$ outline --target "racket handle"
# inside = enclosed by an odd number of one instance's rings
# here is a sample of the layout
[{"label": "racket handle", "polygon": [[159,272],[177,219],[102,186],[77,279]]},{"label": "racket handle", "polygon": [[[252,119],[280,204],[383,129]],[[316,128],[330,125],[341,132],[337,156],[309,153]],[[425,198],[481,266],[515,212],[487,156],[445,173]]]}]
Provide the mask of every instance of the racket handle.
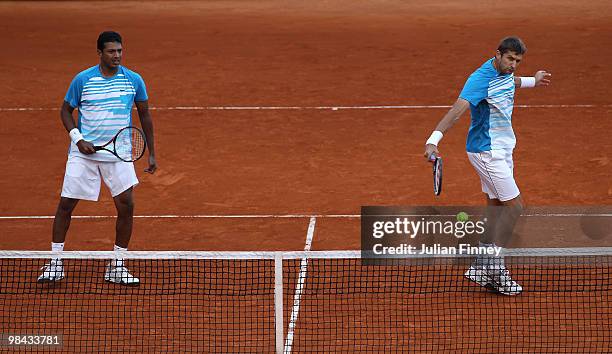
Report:
[{"label": "racket handle", "polygon": [[429,162],[435,162],[436,160],[439,156],[434,153],[432,153],[429,157]]},{"label": "racket handle", "polygon": [[99,146],[94,146],[95,151],[99,151],[105,148],[102,148],[104,147]]}]

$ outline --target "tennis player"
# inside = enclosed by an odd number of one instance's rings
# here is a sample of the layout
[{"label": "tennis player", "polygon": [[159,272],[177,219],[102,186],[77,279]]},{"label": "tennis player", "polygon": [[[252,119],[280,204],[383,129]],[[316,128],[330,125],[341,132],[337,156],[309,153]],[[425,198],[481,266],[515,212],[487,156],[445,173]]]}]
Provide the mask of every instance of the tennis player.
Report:
[{"label": "tennis player", "polygon": [[[529,88],[550,85],[551,74],[543,70],[537,71],[533,77],[515,77],[514,73],[527,50],[522,40],[516,37],[507,37],[500,42],[494,57],[488,60],[469,76],[458,98],[446,115],[442,118],[426,143],[424,156],[429,160],[432,154],[439,154],[438,145],[444,134],[449,130],[469,107],[471,112],[471,121],[466,144],[468,158],[480,179],[487,205],[487,224],[486,231],[480,241],[480,246],[493,247],[495,240],[507,240],[511,234],[515,224],[523,209],[523,205],[519,189],[513,177],[513,160],[512,155],[516,141],[512,126],[515,88]],[[516,295],[522,291],[522,287],[511,276],[504,264],[503,256],[495,257],[482,257],[477,258],[465,274],[466,277],[482,286],[493,289],[505,295]]]},{"label": "tennis player", "polygon": [[[60,201],[56,213],[53,225],[51,249],[56,252],[62,251],[71,219],[71,215],[79,200],[97,201],[99,195],[102,179],[110,190],[117,210],[115,252],[119,253],[127,250],[132,231],[134,206],[133,189],[138,183],[133,163],[122,162],[110,152],[94,150],[94,145],[105,145],[120,129],[131,125],[131,113],[134,102],[148,145],[149,151],[148,168],[144,171],[153,174],[157,168],[155,153],[153,123],[148,107],[148,97],[144,81],[140,75],[122,66],[122,38],[118,33],[109,31],[100,34],[97,41],[97,52],[100,59],[99,64],[83,71],[76,75],[69,88],[61,108],[61,120],[71,139]],[[139,285],[139,279],[130,273],[121,257],[117,257],[106,266],[105,280],[124,285]],[[38,282],[54,282],[64,278],[64,268],[61,259],[55,258],[43,267],[43,273],[38,277]],[[73,121],[72,111],[78,107],[78,125]]]}]

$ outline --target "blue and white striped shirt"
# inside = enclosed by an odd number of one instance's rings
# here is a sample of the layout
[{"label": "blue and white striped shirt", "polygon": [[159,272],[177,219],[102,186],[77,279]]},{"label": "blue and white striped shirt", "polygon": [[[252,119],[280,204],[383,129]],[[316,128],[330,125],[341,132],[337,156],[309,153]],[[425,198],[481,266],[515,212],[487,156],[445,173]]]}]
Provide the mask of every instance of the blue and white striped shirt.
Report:
[{"label": "blue and white striped shirt", "polygon": [[465,99],[470,103],[471,117],[471,123],[467,139],[466,148],[468,152],[480,152],[498,149],[514,149],[516,140],[512,127],[512,118],[515,88],[513,74],[500,74],[493,65],[494,58],[488,60],[468,78],[459,97]]},{"label": "blue and white striped shirt", "polygon": [[[78,122],[77,126],[83,135],[84,139],[95,145],[105,145],[121,128],[131,125],[131,114],[134,101],[144,101],[148,99],[145,83],[140,75],[124,67],[120,66],[115,76],[108,78],[102,77],[98,64],[77,74],[73,80],[64,99],[72,108],[78,108]],[[117,161],[116,157],[105,151],[99,151],[94,154],[88,155],[81,154],[75,144],[71,143],[69,154],[73,156],[77,156],[100,161]]]}]

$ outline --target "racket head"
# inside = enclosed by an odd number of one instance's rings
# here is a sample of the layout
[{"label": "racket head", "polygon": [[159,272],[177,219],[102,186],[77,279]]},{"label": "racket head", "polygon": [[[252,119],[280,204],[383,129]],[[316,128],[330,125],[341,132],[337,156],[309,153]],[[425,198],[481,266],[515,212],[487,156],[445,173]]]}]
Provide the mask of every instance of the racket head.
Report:
[{"label": "racket head", "polygon": [[128,127],[122,128],[116,135],[113,140],[114,146],[114,154],[121,160],[125,162],[134,162],[141,158],[144,154],[146,147],[146,141],[143,131],[137,127],[129,126]]},{"label": "racket head", "polygon": [[434,193],[436,196],[440,195],[440,194],[442,190],[442,185],[443,167],[442,158],[439,156],[435,156],[435,154],[432,158],[433,170],[433,185]]}]

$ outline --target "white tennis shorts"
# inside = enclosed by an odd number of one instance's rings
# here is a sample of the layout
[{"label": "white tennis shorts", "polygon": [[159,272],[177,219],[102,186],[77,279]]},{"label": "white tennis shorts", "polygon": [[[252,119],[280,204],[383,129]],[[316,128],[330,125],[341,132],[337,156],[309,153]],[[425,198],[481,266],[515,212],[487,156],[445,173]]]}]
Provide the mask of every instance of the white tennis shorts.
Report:
[{"label": "white tennis shorts", "polygon": [[515,198],[521,194],[513,176],[513,168],[512,149],[498,149],[477,153],[468,152],[468,158],[475,169],[481,181],[482,191],[488,195],[490,199],[498,199],[501,201],[507,201]]},{"label": "white tennis shorts", "polygon": [[139,182],[136,175],[133,163],[129,163],[121,161],[114,162],[98,161],[83,158],[76,156],[69,156],[67,161],[61,196],[69,198],[86,200],[97,201],[99,196],[101,185],[101,178],[103,178],[113,197],[117,196],[131,187],[136,186]]}]

